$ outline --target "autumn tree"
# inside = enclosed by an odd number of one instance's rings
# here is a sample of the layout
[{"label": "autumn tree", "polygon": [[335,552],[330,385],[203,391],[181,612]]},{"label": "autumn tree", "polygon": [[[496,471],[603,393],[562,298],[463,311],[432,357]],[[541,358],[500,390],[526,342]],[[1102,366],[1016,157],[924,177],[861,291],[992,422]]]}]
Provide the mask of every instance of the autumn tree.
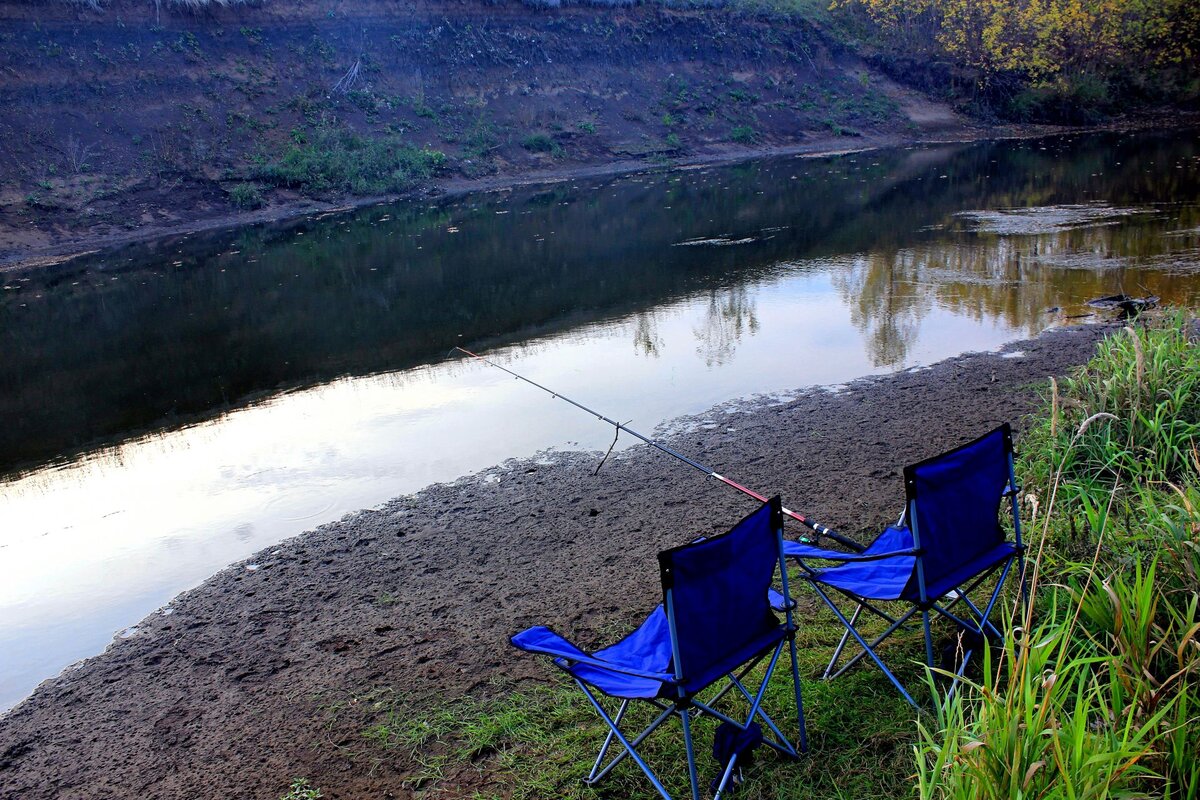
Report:
[{"label": "autumn tree", "polygon": [[839,0],[842,7],[861,8],[897,48],[912,54],[925,52],[947,58],[977,72],[979,85],[986,88],[1002,79],[1016,79],[1030,87],[1044,87],[1080,76],[1094,76],[1105,80],[1154,75],[1176,67],[1186,69],[1197,66],[1200,37],[1200,0]]}]

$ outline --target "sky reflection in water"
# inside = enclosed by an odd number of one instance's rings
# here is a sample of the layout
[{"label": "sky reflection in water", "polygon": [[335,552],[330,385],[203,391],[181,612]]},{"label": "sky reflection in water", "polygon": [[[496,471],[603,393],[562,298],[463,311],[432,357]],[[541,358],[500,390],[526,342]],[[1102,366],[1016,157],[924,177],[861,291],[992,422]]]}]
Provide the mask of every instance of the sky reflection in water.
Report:
[{"label": "sky reflection in water", "polygon": [[383,206],[342,217],[139,246],[46,273],[9,277],[0,305],[5,351],[6,419],[17,420],[0,438],[7,469],[31,468],[1,486],[0,707],[10,705],[64,665],[101,650],[111,636],[217,570],[285,538],[357,509],[550,447],[607,448],[613,432],[587,416],[479,363],[442,360],[450,346],[460,342],[640,430],[749,394],[782,392],[925,364],[965,351],[990,349],[1080,313],[1091,297],[1122,291],[1194,303],[1200,237],[1195,136],[1104,137],[873,153],[832,160],[786,160],[477,196],[426,207]]}]

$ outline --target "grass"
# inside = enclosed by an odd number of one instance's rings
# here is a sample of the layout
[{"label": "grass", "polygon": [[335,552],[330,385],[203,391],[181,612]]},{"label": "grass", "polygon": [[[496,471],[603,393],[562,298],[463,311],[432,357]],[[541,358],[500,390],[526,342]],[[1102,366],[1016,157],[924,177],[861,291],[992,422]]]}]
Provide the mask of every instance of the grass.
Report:
[{"label": "grass", "polygon": [[292,782],[288,791],[280,797],[280,800],[318,800],[324,796],[320,789],[311,786],[307,778],[295,778]]},{"label": "grass", "polygon": [[258,187],[253,184],[245,183],[240,183],[233,186],[229,191],[229,198],[232,203],[239,208],[244,209],[256,209],[264,205],[265,201]]},{"label": "grass", "polygon": [[760,138],[758,132],[749,126],[741,125],[743,126],[736,126],[731,130],[730,139],[736,143],[745,144],[752,144],[757,143]]},{"label": "grass", "polygon": [[[489,781],[504,787],[503,796],[523,800],[553,797],[565,800],[582,800],[599,796],[581,783],[607,730],[577,690],[558,673],[547,672],[547,682],[534,687],[500,692],[496,699],[481,701],[464,698],[422,710],[395,698],[379,705],[376,721],[365,729],[362,736],[390,758],[408,759],[415,774],[423,776],[422,788],[435,793],[443,787],[441,774],[430,776],[424,764],[480,764]],[[746,797],[894,797],[906,792],[912,772],[911,748],[916,739],[910,707],[874,672],[862,670],[849,674],[838,684],[815,681],[840,630],[823,616],[806,626],[801,643],[801,663],[812,751],[821,755],[790,763],[773,754],[763,754],[738,793]],[[677,722],[672,721],[645,743],[643,753],[675,797],[688,795],[684,750]],[[658,797],[636,766],[626,763],[605,780],[602,796],[646,800]],[[784,660],[764,704],[789,735],[795,736],[796,724]],[[702,784],[715,777],[716,765],[709,754],[714,724],[709,719],[693,726]],[[921,638],[917,635],[907,637],[890,651],[901,662],[920,658]],[[645,709],[630,710],[630,727],[650,721]],[[921,672],[914,664],[905,674],[919,682]]]},{"label": "grass", "polygon": [[933,726],[922,727],[917,764],[920,797],[948,800],[1013,797],[1127,797],[1200,798],[1200,608],[1200,508],[1195,487],[1200,480],[1200,429],[1194,423],[1200,402],[1193,391],[1200,369],[1185,317],[1176,314],[1154,323],[1135,325],[1104,341],[1092,361],[1050,392],[1038,422],[1022,441],[1021,466],[1035,534],[1035,614],[1018,621],[995,666],[973,690],[945,705]]},{"label": "grass", "polygon": [[322,126],[310,134],[298,133],[283,154],[278,159],[256,158],[251,177],[273,185],[299,189],[309,195],[334,191],[362,195],[384,194],[404,191],[420,180],[428,178],[445,164],[446,159],[443,153],[425,148],[417,148],[394,134],[371,138],[361,136],[346,129]]},{"label": "grass", "polygon": [[544,153],[556,158],[563,156],[563,149],[554,139],[551,135],[544,133],[535,133],[529,135],[521,141],[521,147],[532,153]]},{"label": "grass", "polygon": [[[1121,335],[1106,338],[1087,367],[1052,387],[1046,402],[1051,406],[1046,421],[1028,436],[1029,447],[1045,455],[1031,463],[1028,478],[1046,493],[1052,471],[1059,471],[1072,511],[1083,505],[1094,507],[1121,478],[1128,488],[1177,485],[1195,473],[1197,456],[1195,444],[1200,434],[1200,351],[1188,339],[1182,320],[1173,318],[1158,326],[1127,327]],[[1076,431],[1088,417],[1096,417],[1080,434]]]}]

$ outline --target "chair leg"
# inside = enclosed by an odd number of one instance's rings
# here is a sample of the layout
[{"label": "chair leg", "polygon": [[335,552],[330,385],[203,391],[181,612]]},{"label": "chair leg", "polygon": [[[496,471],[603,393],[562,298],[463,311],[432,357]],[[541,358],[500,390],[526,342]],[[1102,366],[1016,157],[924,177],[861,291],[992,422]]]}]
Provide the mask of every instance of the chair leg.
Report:
[{"label": "chair leg", "polygon": [[[848,628],[843,634],[822,676],[823,679],[828,679],[842,653],[850,635]],[[850,625],[852,626],[856,624],[863,609],[863,604],[859,603],[857,606],[850,619]]]},{"label": "chair leg", "polygon": [[668,707],[632,742],[623,734],[589,689],[576,678],[576,683],[615,737],[625,749],[612,759],[600,772],[585,780],[586,785],[595,785],[628,755],[641,769],[662,797],[666,800],[672,799],[653,771],[635,749],[666,720],[675,713],[674,707]]},{"label": "chair leg", "polygon": [[731,757],[717,785],[716,791],[712,800],[720,800],[735,767],[737,756],[735,752]]},{"label": "chair leg", "polygon": [[[889,636],[904,625],[918,610],[914,607],[909,610],[875,638],[869,645],[872,649],[880,644]],[[829,676],[830,680],[838,678],[852,667],[860,660],[869,654],[864,650],[857,653],[840,667],[836,672]]]},{"label": "chair leg", "polygon": [[795,641],[795,635],[794,630],[789,636],[792,675],[798,720],[799,738],[798,744],[800,753],[806,753],[808,749],[805,719],[798,665],[797,647]]},{"label": "chair leg", "polygon": [[690,716],[687,708],[682,708],[677,710],[682,723],[692,796],[693,800],[700,800],[700,794],[698,777],[690,723]]},{"label": "chair leg", "polygon": [[810,582],[814,589],[839,620],[850,632],[866,653],[884,673],[906,701],[915,707],[920,708],[917,704],[890,670],[841,612],[816,582]]},{"label": "chair leg", "polygon": [[929,609],[922,609],[922,614],[926,653],[926,663],[929,668],[934,668],[934,656]]},{"label": "chair leg", "polygon": [[[586,781],[589,782],[595,781],[597,773],[607,753],[609,747],[614,737],[614,733],[611,727],[602,746]],[[619,727],[630,703],[630,699],[623,699],[614,720],[613,727]]]}]

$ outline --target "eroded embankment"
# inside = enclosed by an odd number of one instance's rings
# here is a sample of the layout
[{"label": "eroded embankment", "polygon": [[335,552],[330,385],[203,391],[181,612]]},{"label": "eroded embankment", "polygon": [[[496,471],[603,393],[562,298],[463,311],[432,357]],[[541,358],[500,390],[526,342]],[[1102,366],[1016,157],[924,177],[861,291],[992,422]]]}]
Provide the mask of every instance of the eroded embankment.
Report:
[{"label": "eroded embankment", "polygon": [[[416,5],[374,0],[277,2],[211,7],[201,14],[135,0],[112,0],[98,13],[78,3],[0,1],[0,106],[21,111],[0,116],[0,262],[29,261],[100,244],[246,219],[296,214],[372,196],[658,164],[705,161],[790,148],[825,151],[967,133],[967,123],[944,107],[877,74],[855,54],[802,17],[761,16],[728,9],[670,9],[654,3],[622,7],[533,8],[520,2],[431,0]],[[430,174],[422,151],[443,153],[446,160]],[[412,146],[412,159],[392,156]]]}]

